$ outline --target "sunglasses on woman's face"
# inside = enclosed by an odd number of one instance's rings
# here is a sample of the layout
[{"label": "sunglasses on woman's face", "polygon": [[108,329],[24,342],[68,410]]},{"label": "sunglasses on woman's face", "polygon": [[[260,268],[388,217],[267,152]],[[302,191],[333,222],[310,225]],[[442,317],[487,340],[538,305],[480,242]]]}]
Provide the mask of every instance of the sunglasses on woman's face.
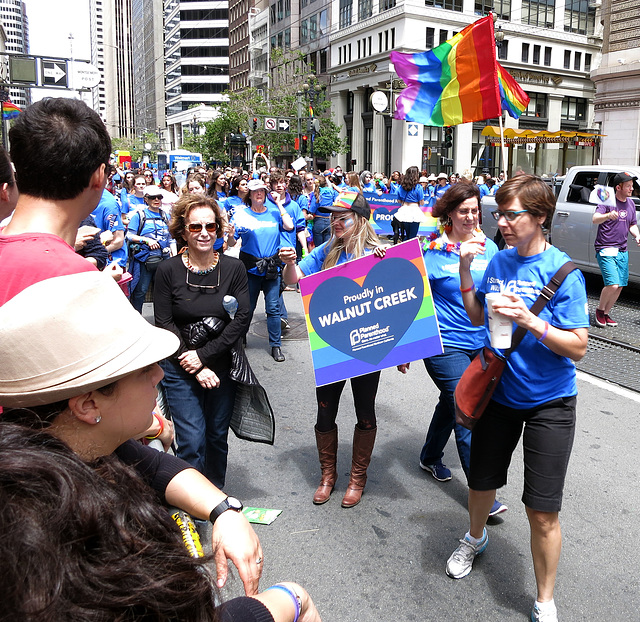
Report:
[{"label": "sunglasses on woman's face", "polygon": [[[187,229],[192,233],[198,233],[202,231],[203,225],[202,223],[191,223],[187,225]],[[209,222],[204,224],[204,228],[205,228],[207,232],[216,232],[217,227],[215,222]]]}]

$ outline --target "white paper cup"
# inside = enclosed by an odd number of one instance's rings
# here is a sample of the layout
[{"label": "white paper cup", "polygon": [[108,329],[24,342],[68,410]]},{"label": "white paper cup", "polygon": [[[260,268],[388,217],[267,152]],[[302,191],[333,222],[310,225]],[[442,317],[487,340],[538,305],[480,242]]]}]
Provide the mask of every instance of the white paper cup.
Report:
[{"label": "white paper cup", "polygon": [[511,318],[498,313],[493,310],[493,303],[501,302],[508,300],[502,293],[487,293],[485,296],[489,317],[489,327],[491,343],[492,347],[500,349],[507,349],[511,347],[512,339],[513,324]]}]

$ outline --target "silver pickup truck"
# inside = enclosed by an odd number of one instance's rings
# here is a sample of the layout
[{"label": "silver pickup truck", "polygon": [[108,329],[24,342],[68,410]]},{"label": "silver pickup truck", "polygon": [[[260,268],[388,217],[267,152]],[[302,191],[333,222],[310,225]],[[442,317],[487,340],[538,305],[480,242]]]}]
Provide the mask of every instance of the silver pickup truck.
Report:
[{"label": "silver pickup truck", "polygon": [[[583,271],[599,274],[600,270],[595,256],[594,241],[598,227],[592,223],[592,217],[597,205],[589,203],[589,196],[596,184],[612,186],[611,180],[616,173],[626,171],[640,178],[640,166],[623,167],[619,166],[594,165],[592,166],[577,166],[570,169],[564,179],[557,195],[557,202],[550,233],[551,242],[557,247],[567,253]],[[486,235],[493,239],[497,231],[497,224],[491,214],[497,207],[494,196],[487,196],[482,199],[482,227]],[[640,286],[640,249],[631,236],[628,243],[629,258],[629,280]],[[636,212],[640,211],[640,185],[635,181],[633,199],[636,204]],[[640,224],[640,213],[637,220]]]}]

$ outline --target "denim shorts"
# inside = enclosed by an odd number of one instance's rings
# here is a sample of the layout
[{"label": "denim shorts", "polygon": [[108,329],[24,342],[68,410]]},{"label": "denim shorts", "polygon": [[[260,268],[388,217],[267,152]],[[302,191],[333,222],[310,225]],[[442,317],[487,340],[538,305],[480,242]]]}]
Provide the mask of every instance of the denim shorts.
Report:
[{"label": "denim shorts", "polygon": [[616,256],[603,256],[600,251],[596,251],[596,256],[602,275],[605,286],[615,285],[624,286],[628,284],[628,251],[619,251]]},{"label": "denim shorts", "polygon": [[522,434],[524,458],[524,487],[522,501],[528,508],[543,512],[560,512],[565,478],[573,442],[575,429],[576,396],[559,398],[527,410],[514,409],[492,401],[472,432],[469,483],[471,489],[480,491],[500,488],[507,483],[507,473],[513,453]]}]

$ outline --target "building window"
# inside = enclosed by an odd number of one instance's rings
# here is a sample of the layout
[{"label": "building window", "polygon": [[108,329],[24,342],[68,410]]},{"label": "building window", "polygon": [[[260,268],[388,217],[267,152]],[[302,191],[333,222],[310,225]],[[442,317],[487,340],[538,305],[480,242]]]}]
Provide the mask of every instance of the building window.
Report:
[{"label": "building window", "polygon": [[395,47],[395,27],[391,28],[391,48],[394,49]]},{"label": "building window", "polygon": [[564,23],[564,30],[568,32],[573,32],[585,35],[592,35],[594,31],[596,6],[586,0],[565,0]]},{"label": "building window", "polygon": [[308,41],[308,24],[307,20],[303,20],[301,23],[300,30],[300,44],[303,45],[307,43]]},{"label": "building window", "polygon": [[316,40],[317,36],[317,15],[314,15],[310,17],[309,22],[309,40],[312,41]]},{"label": "building window", "polygon": [[328,54],[327,49],[325,49],[320,51],[320,73],[326,73],[328,69]]},{"label": "building window", "polygon": [[585,54],[585,60],[584,71],[587,72],[591,70],[591,65],[592,55],[590,54]]},{"label": "building window", "polygon": [[433,28],[427,27],[426,30],[426,49],[429,50],[433,48],[434,47],[435,37],[435,29]]},{"label": "building window", "polygon": [[574,56],[574,70],[579,71],[580,71],[581,67],[581,62],[582,56],[581,52],[576,52]]},{"label": "building window", "polygon": [[565,97],[562,102],[561,115],[562,120],[577,121],[586,121],[587,111],[587,100],[583,98]]},{"label": "building window", "polygon": [[534,45],[533,48],[533,64],[539,65],[540,63],[541,46],[539,45]]},{"label": "building window", "polygon": [[541,27],[554,28],[555,10],[555,0],[522,0],[522,23]]},{"label": "building window", "polygon": [[291,47],[291,30],[292,29],[288,28],[284,31],[284,48],[288,51]]},{"label": "building window", "polygon": [[528,43],[523,43],[522,46],[522,50],[521,59],[522,63],[528,63],[529,61],[529,47],[530,47]]},{"label": "building window", "polygon": [[481,16],[487,15],[492,12],[496,15],[498,19],[508,21],[510,20],[511,0],[475,0],[475,14]]},{"label": "building window", "polygon": [[503,40],[497,49],[497,55],[499,60],[507,60],[508,56],[508,42],[507,40]]},{"label": "building window", "polygon": [[571,63],[571,51],[565,49],[564,54],[564,63],[563,67],[566,69],[570,69]]},{"label": "building window", "polygon": [[440,30],[439,33],[439,45],[440,45],[446,42],[448,35],[448,31],[446,30]]},{"label": "building window", "polygon": [[284,9],[284,0],[278,0],[277,5],[277,21],[281,21],[283,19]]},{"label": "building window", "polygon": [[522,116],[530,117],[543,118],[547,118],[547,95],[542,93],[527,93],[530,98],[529,104]]},{"label": "building window", "polygon": [[551,64],[552,48],[547,46],[546,48],[545,46],[544,59],[544,65],[547,66],[551,66]]},{"label": "building window", "polygon": [[391,8],[394,8],[396,5],[396,0],[379,0],[379,12],[382,12]]},{"label": "building window", "polygon": [[352,19],[352,0],[340,0],[339,11],[339,26],[341,29],[351,25]]},{"label": "building window", "polygon": [[359,21],[365,20],[372,15],[372,0],[359,0],[358,9],[358,17]]},{"label": "building window", "polygon": [[359,39],[357,42],[357,58],[360,59],[361,57],[361,43]]},{"label": "building window", "polygon": [[429,6],[462,12],[463,0],[425,0],[425,6]]},{"label": "building window", "polygon": [[289,17],[291,14],[291,0],[285,0],[285,10],[284,15],[285,17]]},{"label": "building window", "polygon": [[320,34],[321,36],[327,34],[329,34],[328,33],[327,10],[324,10],[319,13],[319,24]]}]

